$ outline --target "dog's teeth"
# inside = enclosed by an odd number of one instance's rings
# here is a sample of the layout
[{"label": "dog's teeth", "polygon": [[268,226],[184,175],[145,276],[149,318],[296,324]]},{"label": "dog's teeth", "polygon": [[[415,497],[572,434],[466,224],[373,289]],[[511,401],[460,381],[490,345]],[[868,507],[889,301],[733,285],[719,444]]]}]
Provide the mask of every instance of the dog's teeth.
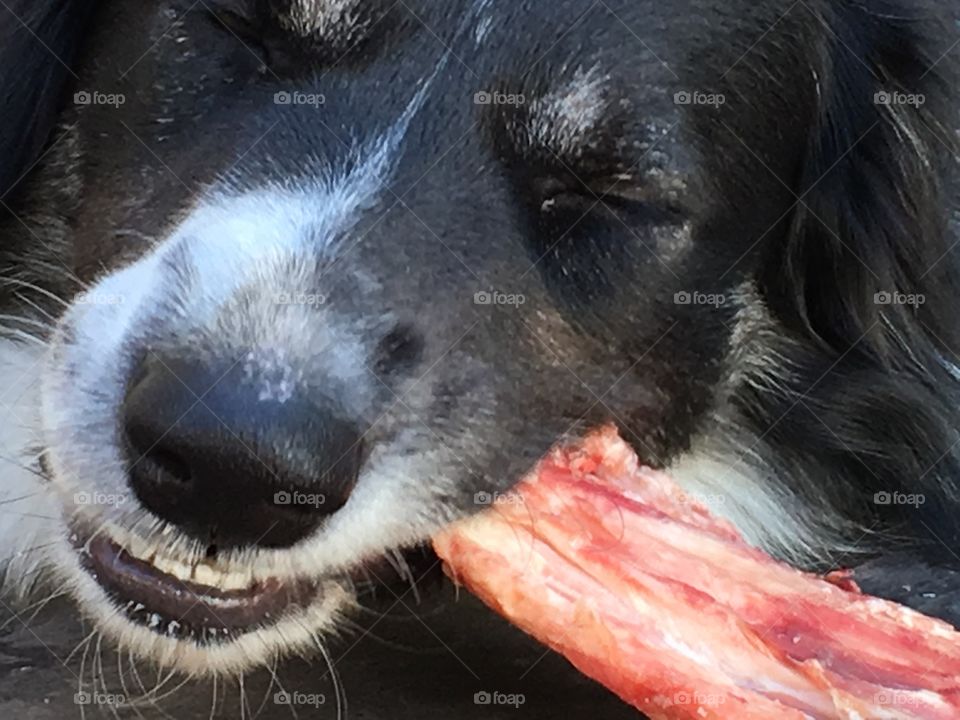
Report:
[{"label": "dog's teeth", "polygon": [[248,588],[254,583],[252,571],[249,570],[244,572],[233,572],[229,573],[226,586],[229,588],[243,589]]},{"label": "dog's teeth", "polygon": [[222,579],[222,574],[216,571],[207,565],[199,564],[194,569],[193,579],[196,583],[210,587],[217,587]]},{"label": "dog's teeth", "polygon": [[154,566],[163,572],[182,580],[188,581],[191,577],[192,568],[188,565],[162,555],[158,555],[153,562]]},{"label": "dog's teeth", "polygon": [[193,571],[193,580],[197,583],[211,587],[215,587],[227,590],[248,588],[252,583],[252,574],[248,572],[229,572],[221,571],[206,564],[198,564]]},{"label": "dog's teeth", "polygon": [[150,552],[149,547],[145,541],[133,535],[132,535],[127,538],[127,542],[125,544],[126,551],[131,555],[139,559],[145,559]]}]

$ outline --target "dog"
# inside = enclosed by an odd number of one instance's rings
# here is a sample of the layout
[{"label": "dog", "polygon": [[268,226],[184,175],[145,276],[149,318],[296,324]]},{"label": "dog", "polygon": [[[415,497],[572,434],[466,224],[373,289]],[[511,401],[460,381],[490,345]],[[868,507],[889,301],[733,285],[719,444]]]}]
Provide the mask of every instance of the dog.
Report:
[{"label": "dog", "polygon": [[[647,465],[668,469],[689,493],[732,521],[750,541],[798,567],[822,570],[892,557],[930,578],[952,578],[960,565],[960,324],[957,320],[957,3],[914,0],[688,0],[562,0],[522,3],[499,0],[165,0],[153,3],[7,0],[0,4],[2,195],[3,514],[0,529],[7,597],[17,600],[51,584],[64,588],[105,637],[145,658],[195,674],[240,672],[316,646],[352,612],[365,575],[423,545],[444,525],[485,508],[555,445],[612,421]],[[924,609],[959,622],[948,604],[935,600]]]}]

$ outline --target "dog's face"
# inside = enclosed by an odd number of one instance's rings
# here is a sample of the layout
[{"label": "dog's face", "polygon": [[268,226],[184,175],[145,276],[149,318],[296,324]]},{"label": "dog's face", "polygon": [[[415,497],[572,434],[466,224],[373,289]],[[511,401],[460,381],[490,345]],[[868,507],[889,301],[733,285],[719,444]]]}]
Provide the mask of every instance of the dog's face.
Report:
[{"label": "dog's face", "polygon": [[[449,520],[481,509],[492,494],[506,489],[556,441],[602,421],[615,421],[648,464],[663,465],[683,452],[723,373],[741,283],[749,276],[758,239],[774,234],[792,195],[775,181],[737,183],[752,173],[795,176],[817,81],[776,42],[764,51],[784,53],[760,73],[737,61],[759,37],[741,35],[697,3],[567,1],[556,3],[304,0],[171,2],[107,2],[95,22],[76,115],[85,197],[75,221],[75,268],[89,288],[64,312],[46,366],[42,390],[46,464],[67,518],[55,563],[100,625],[145,653],[192,670],[233,670],[309,645],[351,604],[352,580],[375,558],[425,541]],[[76,505],[80,493],[127,501]]]}]

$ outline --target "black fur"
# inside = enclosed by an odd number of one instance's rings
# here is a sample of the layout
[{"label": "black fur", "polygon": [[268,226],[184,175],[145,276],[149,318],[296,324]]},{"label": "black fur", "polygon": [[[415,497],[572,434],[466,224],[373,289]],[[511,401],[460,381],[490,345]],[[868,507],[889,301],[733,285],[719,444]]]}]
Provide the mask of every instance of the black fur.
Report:
[{"label": "black fur", "polygon": [[95,0],[80,2],[73,0],[7,0],[0,8],[0,52],[11,71],[0,74],[0,104],[3,108],[3,119],[0,123],[0,200],[7,200],[26,173],[36,161],[49,138],[59,112],[63,106],[65,85],[78,76],[71,67],[82,40],[85,24],[96,4]]},{"label": "black fur", "polygon": [[[815,447],[833,481],[850,485],[825,490],[854,507],[878,488],[925,494],[927,503],[889,520],[913,526],[909,532],[927,538],[926,549],[943,561],[957,563],[950,549],[960,548],[960,454],[957,447],[960,403],[955,368],[960,348],[960,329],[952,299],[958,296],[957,264],[951,254],[957,238],[951,228],[956,210],[956,81],[953,62],[936,62],[952,40],[939,19],[905,3],[833,3],[818,20],[831,29],[818,49],[822,95],[796,189],[799,198],[786,243],[772,243],[761,277],[768,299],[804,346],[790,360],[805,371],[790,393],[777,402],[768,396],[749,398],[759,408],[758,430],[769,427],[769,420],[787,414],[769,433],[770,443],[798,454]],[[892,110],[875,101],[877,94],[894,92],[923,94],[925,104]],[[923,296],[922,305],[877,303],[883,292]],[[878,519],[867,512],[863,519],[869,528]]]},{"label": "black fur", "polygon": [[[434,299],[476,280],[435,246],[441,235],[454,257],[478,260],[484,281],[515,282],[554,323],[549,348],[529,331],[543,318],[503,314],[475,344],[464,344],[467,371],[442,379],[429,412],[447,427],[477,387],[493,392],[517,422],[478,443],[486,452],[443,503],[459,505],[505,468],[519,472],[561,435],[593,422],[615,419],[646,462],[669,466],[718,423],[731,441],[731,453],[786,485],[780,494],[823,520],[823,527],[873,556],[871,580],[894,545],[899,566],[916,563],[936,586],[941,601],[923,608],[960,622],[955,570],[960,564],[960,327],[953,304],[960,290],[957,259],[957,63],[949,54],[960,14],[956,3],[872,0],[772,3],[698,1],[657,9],[675,57],[669,73],[681,84],[727,95],[726,106],[683,110],[681,138],[655,161],[683,176],[689,191],[679,201],[633,197],[646,188],[609,193],[610,178],[631,165],[622,147],[654,142],[649,120],[674,117],[651,88],[665,75],[660,64],[638,49],[635,63],[611,84],[625,98],[575,158],[543,150],[522,128],[529,108],[461,109],[462,88],[484,81],[539,98],[586,55],[609,62],[621,28],[569,1],[518,9],[492,54],[467,55],[404,155],[407,186],[440,166],[408,202],[440,229],[429,238],[421,225],[388,210],[365,219],[380,230],[347,271],[381,272],[388,289],[345,309],[353,325],[379,334],[377,346],[408,348],[376,363],[391,384],[428,367],[458,337],[477,309]],[[258,3],[253,19],[265,29],[262,53],[248,51],[228,36],[188,36],[189,70],[169,60],[179,52],[160,43],[148,58],[111,38],[140,21],[116,3],[96,17],[80,76],[140,92],[121,129],[107,111],[93,110],[81,125],[95,151],[92,161],[27,178],[44,186],[72,173],[86,175],[92,187],[72,221],[70,269],[87,282],[145,251],[115,231],[158,237],[219,172],[229,168],[242,187],[305,175],[303,156],[329,166],[344,162],[345,149],[311,118],[290,120],[264,100],[279,88],[323,87],[354,101],[329,106],[325,128],[371,136],[399,115],[419,81],[437,66],[432,47],[406,45],[422,30],[388,3],[368,5],[374,36],[354,27],[335,63],[321,37],[287,43],[272,11],[289,3]],[[14,24],[0,28],[0,68],[14,55],[25,72],[0,74],[0,94],[14,110],[0,122],[0,195],[37,159],[69,90],[71,73]],[[694,289],[726,295],[749,283],[773,326],[751,348],[735,347],[733,307],[710,313],[672,303],[675,292]],[[89,2],[30,4],[29,22],[58,56],[70,59],[82,39]],[[695,254],[665,271],[649,257],[657,228],[679,235],[686,219],[693,223]],[[447,44],[462,40],[463,12],[426,7]],[[142,168],[152,195],[125,196],[133,210],[117,209],[110,191],[126,194]],[[407,312],[394,327],[369,330],[366,321],[385,306]],[[732,366],[747,350],[764,359],[765,380]],[[924,495],[919,507],[878,504],[877,492]],[[878,103],[878,93],[922,94],[920,105]],[[252,148],[239,169],[218,141]],[[102,46],[112,47],[121,79],[97,61]],[[177,348],[184,338],[152,329],[151,343]],[[37,205],[38,192],[22,185],[9,202]],[[33,242],[10,222],[6,233],[17,247]],[[601,405],[584,385],[616,388]],[[39,262],[28,280],[47,289],[49,280]],[[919,304],[885,303],[886,293],[921,298]],[[113,146],[132,127],[148,140]],[[158,105],[177,122],[157,131]],[[490,375],[469,373],[478,357]],[[163,94],[183,80],[176,102]],[[860,559],[833,556],[840,565]]]}]

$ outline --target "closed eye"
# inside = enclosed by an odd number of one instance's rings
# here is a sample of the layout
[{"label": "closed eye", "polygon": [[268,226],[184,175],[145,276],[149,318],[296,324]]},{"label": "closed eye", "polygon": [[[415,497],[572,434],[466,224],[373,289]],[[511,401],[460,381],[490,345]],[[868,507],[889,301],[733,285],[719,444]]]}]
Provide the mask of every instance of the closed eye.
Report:
[{"label": "closed eye", "polygon": [[620,214],[640,213],[649,220],[655,219],[663,223],[680,221],[684,213],[680,203],[679,187],[648,176],[630,173],[601,174],[595,177],[579,178],[569,172],[560,177],[554,176],[535,179],[533,185],[540,211],[548,215],[579,211],[585,213],[605,208]]}]

